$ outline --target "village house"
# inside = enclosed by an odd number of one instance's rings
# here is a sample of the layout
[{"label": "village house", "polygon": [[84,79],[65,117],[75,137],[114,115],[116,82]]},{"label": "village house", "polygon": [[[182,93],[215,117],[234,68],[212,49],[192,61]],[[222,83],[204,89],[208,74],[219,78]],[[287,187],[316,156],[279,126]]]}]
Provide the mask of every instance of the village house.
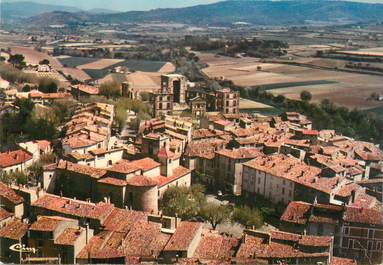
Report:
[{"label": "village house", "polygon": [[21,264],[22,260],[22,256],[18,252],[11,249],[11,247],[21,243],[22,244],[27,245],[27,233],[29,225],[23,222],[19,219],[14,219],[5,226],[0,229],[0,253],[2,261],[8,263]]},{"label": "village house", "polygon": [[51,194],[46,193],[31,204],[32,210],[31,216],[31,220],[37,220],[37,217],[46,215],[49,216],[59,216],[67,218],[74,219],[78,220],[80,226],[85,227],[88,225],[92,230],[99,231],[107,218],[110,215],[114,208],[112,204],[102,202],[98,203],[94,203],[67,198]]},{"label": "village house", "polygon": [[302,234],[335,236],[334,245],[335,254],[345,257],[355,259],[361,262],[374,263],[382,261],[383,225],[383,213],[381,208],[368,208],[353,206],[344,206],[316,203],[312,204],[298,201],[294,201],[289,204],[285,210],[281,218],[282,226],[281,228],[286,231]]},{"label": "village house", "polygon": [[33,157],[30,153],[23,150],[18,150],[14,151],[10,151],[2,153],[0,153],[0,175],[5,173],[9,174],[17,172],[25,172],[28,168],[28,167],[32,165],[33,161]]},{"label": "village house", "polygon": [[329,203],[333,189],[341,183],[340,177],[327,178],[320,175],[321,171],[319,168],[309,166],[297,159],[280,154],[268,156],[260,156],[250,161],[243,164],[242,190],[247,196],[256,195],[260,195],[275,203],[279,203],[288,204],[289,202],[299,198],[305,201],[311,202],[316,199],[318,202]]},{"label": "village house", "polygon": [[70,91],[74,98],[78,99],[81,97],[89,97],[93,95],[98,95],[99,93],[99,89],[96,87],[88,85],[82,84],[78,84],[80,85],[74,85],[70,87]]},{"label": "village house", "polygon": [[245,230],[243,239],[236,255],[237,262],[241,263],[252,263],[263,262],[267,264],[277,264],[283,262],[287,262],[290,264],[331,264],[332,258],[333,242],[333,238],[328,236],[312,236],[300,235],[277,231],[268,232],[262,232],[254,230]]},{"label": "village house", "polygon": [[88,228],[81,228],[78,224],[78,220],[66,218],[58,216],[38,216],[36,221],[29,226],[28,237],[28,247],[34,248],[36,253],[29,256],[26,260],[32,262],[41,258],[56,258],[58,262],[65,264],[76,262],[76,257],[89,241],[89,240],[93,235],[93,230]]},{"label": "village house", "polygon": [[216,171],[216,175],[217,179],[215,181],[218,186],[227,191],[235,195],[241,195],[242,191],[242,178],[243,174],[242,171],[243,169],[242,164],[246,162],[262,155],[259,149],[255,148],[243,148],[239,149],[225,149],[219,150],[215,152],[215,159],[214,164]]},{"label": "village house", "polygon": [[18,143],[18,146],[22,149],[31,154],[32,154],[34,163],[35,162],[38,161],[42,155],[50,154],[52,151],[51,143],[49,141],[45,140],[37,140],[33,141],[26,142],[20,143]]},{"label": "village house", "polygon": [[24,215],[24,198],[16,193],[10,186],[8,186],[2,182],[0,182],[0,204],[3,209],[11,213],[17,218],[22,218]]}]

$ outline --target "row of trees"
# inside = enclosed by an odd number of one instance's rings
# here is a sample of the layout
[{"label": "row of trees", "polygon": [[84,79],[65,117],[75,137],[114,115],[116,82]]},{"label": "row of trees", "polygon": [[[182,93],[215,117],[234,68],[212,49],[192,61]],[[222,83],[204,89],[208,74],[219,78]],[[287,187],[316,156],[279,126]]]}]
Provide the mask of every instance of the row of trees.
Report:
[{"label": "row of trees", "polygon": [[175,186],[170,188],[165,192],[161,201],[161,208],[164,214],[171,216],[178,216],[185,220],[190,220],[202,218],[204,220],[210,223],[214,230],[219,224],[231,221],[236,222],[249,227],[255,227],[260,228],[263,224],[263,217],[261,212],[257,209],[244,206],[234,208],[228,205],[224,205],[212,202],[207,202],[204,194],[205,190],[203,186],[199,185],[194,185],[190,187],[177,187]]}]

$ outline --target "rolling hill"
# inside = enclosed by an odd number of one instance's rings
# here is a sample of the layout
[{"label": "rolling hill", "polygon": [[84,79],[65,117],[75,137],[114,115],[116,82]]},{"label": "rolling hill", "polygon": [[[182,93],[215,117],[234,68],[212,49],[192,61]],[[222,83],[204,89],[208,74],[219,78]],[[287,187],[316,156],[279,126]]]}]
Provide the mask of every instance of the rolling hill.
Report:
[{"label": "rolling hill", "polygon": [[[319,0],[273,1],[237,0],[229,0],[212,4],[195,6],[183,8],[174,8],[158,9],[147,11],[134,11],[110,14],[72,13],[71,17],[65,12],[55,12],[55,14],[47,13],[37,15],[26,20],[24,22],[29,24],[33,24],[39,21],[50,21],[53,25],[57,20],[64,24],[66,17],[72,21],[85,22],[120,23],[120,24],[127,23],[153,21],[174,22],[199,25],[227,25],[239,21],[259,25],[286,25],[303,24],[309,22],[344,23],[351,23],[377,21],[383,21],[383,4],[373,4],[341,1]],[[48,15],[49,20],[43,18]]]}]

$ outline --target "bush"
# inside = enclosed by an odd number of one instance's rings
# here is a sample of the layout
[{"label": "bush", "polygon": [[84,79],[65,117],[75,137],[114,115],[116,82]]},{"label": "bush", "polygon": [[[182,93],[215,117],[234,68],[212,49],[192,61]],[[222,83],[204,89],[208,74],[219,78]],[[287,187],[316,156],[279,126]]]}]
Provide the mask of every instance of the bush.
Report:
[{"label": "bush", "polygon": [[247,206],[240,206],[242,207],[235,208],[233,214],[232,219],[237,222],[246,226],[247,227],[251,227],[255,226],[256,228],[260,228],[263,224],[263,217],[261,212],[257,209],[253,209]]},{"label": "bush", "polygon": [[121,96],[121,90],[119,84],[115,82],[105,82],[100,86],[99,93],[109,99],[110,98],[114,98],[114,99]]},{"label": "bush", "polygon": [[41,78],[39,81],[38,90],[44,93],[56,93],[58,89],[58,84],[56,80],[47,78]]},{"label": "bush", "polygon": [[305,90],[301,92],[300,96],[301,100],[306,101],[310,101],[312,98],[312,94],[309,92]]}]

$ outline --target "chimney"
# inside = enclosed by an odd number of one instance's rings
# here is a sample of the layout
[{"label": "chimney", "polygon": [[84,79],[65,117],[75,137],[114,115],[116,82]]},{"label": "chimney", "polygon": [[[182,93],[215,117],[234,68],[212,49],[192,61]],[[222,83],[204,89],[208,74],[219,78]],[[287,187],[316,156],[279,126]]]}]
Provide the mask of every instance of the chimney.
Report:
[{"label": "chimney", "polygon": [[356,192],[354,189],[352,192],[351,190],[351,203],[354,203],[355,202]]}]

